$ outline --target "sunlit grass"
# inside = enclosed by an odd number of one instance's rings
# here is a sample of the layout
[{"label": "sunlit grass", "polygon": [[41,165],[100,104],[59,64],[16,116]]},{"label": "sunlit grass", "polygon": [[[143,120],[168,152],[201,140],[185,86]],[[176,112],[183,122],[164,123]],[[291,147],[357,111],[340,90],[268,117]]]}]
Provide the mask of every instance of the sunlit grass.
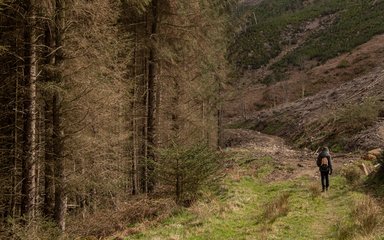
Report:
[{"label": "sunlit grass", "polygon": [[[266,181],[268,175],[272,173],[275,167],[269,157],[249,162],[258,167],[253,171],[244,171],[245,175],[233,179],[229,173],[222,186],[228,190],[224,196],[214,196],[210,195],[209,199],[203,199],[190,208],[182,210],[158,225],[150,228],[137,235],[129,236],[125,239],[188,239],[192,240],[203,239],[211,240],[230,239],[331,239],[339,239],[336,233],[335,224],[346,219],[351,219],[351,213],[356,199],[360,199],[364,194],[355,192],[347,186],[347,182],[342,175],[331,176],[331,187],[328,193],[314,194],[310,189],[320,182],[308,177],[295,178],[282,181]],[[250,165],[243,166],[243,168],[250,168]],[[245,158],[238,158],[243,162]]]}]

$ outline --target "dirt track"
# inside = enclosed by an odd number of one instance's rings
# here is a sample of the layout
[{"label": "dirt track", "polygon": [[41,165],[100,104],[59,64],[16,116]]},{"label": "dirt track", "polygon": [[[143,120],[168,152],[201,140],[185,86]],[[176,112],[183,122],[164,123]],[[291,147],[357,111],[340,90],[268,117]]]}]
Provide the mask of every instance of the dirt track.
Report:
[{"label": "dirt track", "polygon": [[[225,130],[224,140],[228,147],[235,148],[245,148],[249,150],[253,153],[255,158],[259,158],[268,156],[272,157],[273,161],[277,162],[281,167],[275,169],[273,173],[270,176],[270,180],[286,180],[290,178],[295,178],[305,176],[316,178],[319,178],[319,172],[315,162],[317,155],[315,152],[305,149],[294,149],[287,145],[283,139],[279,137],[263,134],[257,131],[238,129]],[[341,169],[343,165],[359,159],[360,156],[349,154],[336,154],[332,153],[332,149],[330,149],[333,157],[333,163],[334,173],[338,173]]]}]

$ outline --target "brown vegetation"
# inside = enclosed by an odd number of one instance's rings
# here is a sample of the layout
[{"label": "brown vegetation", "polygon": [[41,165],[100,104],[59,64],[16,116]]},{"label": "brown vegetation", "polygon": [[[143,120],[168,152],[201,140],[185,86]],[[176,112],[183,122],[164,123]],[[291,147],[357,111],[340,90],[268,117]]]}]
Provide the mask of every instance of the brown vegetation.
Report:
[{"label": "brown vegetation", "polygon": [[289,211],[289,202],[288,202],[290,194],[288,193],[283,193],[275,198],[274,200],[268,203],[264,206],[265,210],[263,215],[263,219],[266,221],[271,222],[275,221],[278,217],[285,216]]},{"label": "brown vegetation", "polygon": [[[209,0],[198,2],[165,0],[139,1],[86,1],[43,0],[13,1],[0,1],[0,56],[2,81],[0,85],[0,118],[2,125],[0,129],[0,213],[1,228],[5,228],[8,236],[16,236],[27,225],[37,229],[45,229],[45,222],[50,223],[48,228],[66,231],[71,239],[81,235],[105,236],[130,224],[166,214],[176,206],[169,201],[180,197],[168,187],[168,182],[161,177],[160,166],[163,172],[172,167],[157,152],[159,148],[166,149],[176,144],[181,147],[190,148],[198,144],[214,150],[218,142],[221,94],[220,89],[228,71],[225,55],[228,7],[230,1],[220,2]],[[200,159],[193,158],[190,162],[198,166]],[[198,179],[202,181],[211,174],[207,174]],[[191,190],[193,194],[200,189],[196,187]],[[12,225],[4,220],[11,219]]]},{"label": "brown vegetation", "polygon": [[[349,53],[343,54],[324,63],[310,63],[303,69],[291,69],[286,72],[284,76],[284,81],[268,86],[258,83],[264,77],[263,68],[256,70],[250,70],[244,74],[243,78],[238,81],[242,84],[237,84],[237,89],[229,89],[231,96],[226,103],[224,112],[227,120],[239,119],[239,117],[248,118],[258,111],[265,108],[276,106],[283,103],[292,102],[303,97],[311,96],[323,91],[340,87],[347,82],[351,81],[357,77],[366,75],[376,68],[383,68],[382,62],[384,51],[382,43],[384,38],[384,35],[378,35]],[[271,62],[276,61],[272,58]]]},{"label": "brown vegetation", "polygon": [[359,236],[363,238],[366,237],[372,238],[376,237],[375,231],[380,228],[383,221],[382,214],[382,210],[380,206],[374,198],[367,196],[356,202],[354,208],[350,214],[353,220],[352,222],[345,222],[341,221],[336,224],[336,235],[338,239],[353,239],[359,237]]},{"label": "brown vegetation", "polygon": [[271,109],[257,112],[251,115],[245,121],[238,118],[237,124],[234,125],[263,131],[267,133],[283,136],[294,141],[295,144],[301,147],[315,148],[320,144],[326,144],[331,146],[335,149],[354,149],[359,148],[366,149],[370,149],[383,146],[384,142],[384,137],[381,130],[382,126],[382,121],[380,121],[381,102],[384,97],[382,90],[384,83],[384,72],[379,68],[368,74],[348,82],[337,88],[324,90],[313,96],[307,97],[297,101],[283,104]]}]

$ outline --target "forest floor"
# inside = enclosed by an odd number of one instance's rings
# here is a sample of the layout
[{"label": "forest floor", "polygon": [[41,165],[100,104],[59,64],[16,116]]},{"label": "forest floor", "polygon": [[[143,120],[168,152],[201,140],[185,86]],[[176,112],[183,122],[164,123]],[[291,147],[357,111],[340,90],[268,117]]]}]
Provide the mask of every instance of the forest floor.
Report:
[{"label": "forest floor", "polygon": [[[121,239],[171,239],[175,240],[184,239],[306,239],[384,239],[384,230],[380,227],[381,215],[378,211],[372,217],[369,210],[355,211],[359,203],[372,199],[355,185],[351,187],[341,172],[352,161],[358,160],[359,156],[347,155],[334,156],[334,173],[330,178],[331,186],[329,192],[321,193],[319,174],[315,162],[316,154],[303,150],[294,150],[287,146],[282,139],[252,131],[239,130],[238,134],[248,141],[238,142],[225,150],[226,176],[223,181],[219,194],[209,194],[191,207],[183,209],[161,222],[154,224],[143,223],[131,227],[129,232],[134,232],[138,234],[121,237]],[[364,222],[365,218],[370,219],[368,228]]]}]

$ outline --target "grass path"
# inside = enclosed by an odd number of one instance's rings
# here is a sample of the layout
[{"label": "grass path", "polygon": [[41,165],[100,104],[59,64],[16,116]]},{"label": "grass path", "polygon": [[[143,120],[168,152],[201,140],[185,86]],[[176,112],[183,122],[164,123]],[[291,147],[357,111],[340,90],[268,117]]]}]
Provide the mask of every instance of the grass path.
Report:
[{"label": "grass path", "polygon": [[[148,239],[159,240],[163,239],[180,240],[196,240],[200,239],[215,240],[227,239],[240,240],[248,240],[259,239],[263,240],[286,239],[298,240],[321,239],[384,239],[380,237],[372,238],[343,238],[337,235],[337,226],[344,222],[351,222],[351,211],[357,200],[363,197],[363,193],[357,192],[348,187],[344,177],[336,174],[331,176],[331,187],[328,193],[320,193],[320,181],[311,173],[317,170],[306,163],[301,171],[294,170],[294,164],[281,165],[275,157],[270,151],[266,154],[255,154],[255,148],[246,150],[244,148],[240,150],[232,150],[231,160],[233,164],[222,184],[220,195],[207,195],[199,202],[190,208],[180,210],[162,222],[152,226],[136,226],[140,233],[123,238],[126,239]],[[277,152],[281,152],[281,148]]]}]

